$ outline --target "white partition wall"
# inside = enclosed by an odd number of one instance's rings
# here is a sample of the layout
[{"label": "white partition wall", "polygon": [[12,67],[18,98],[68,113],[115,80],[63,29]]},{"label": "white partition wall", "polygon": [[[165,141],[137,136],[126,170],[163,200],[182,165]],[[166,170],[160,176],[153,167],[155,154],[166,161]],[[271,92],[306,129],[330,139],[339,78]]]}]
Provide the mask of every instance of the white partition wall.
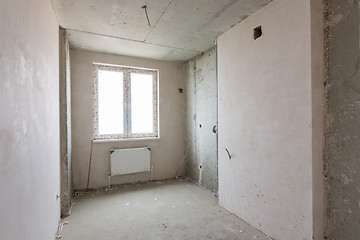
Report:
[{"label": "white partition wall", "polygon": [[[322,117],[321,111],[313,114],[313,105],[318,103],[313,102],[312,81],[322,81],[321,77],[313,80],[312,61],[322,61],[311,57],[314,51],[322,51],[322,49],[312,49],[311,7],[315,1],[305,0],[276,0],[265,7],[219,37],[218,42],[219,119],[219,192],[220,204],[265,233],[276,239],[313,239],[315,218],[319,218],[321,223],[322,216],[315,216],[314,206],[313,177],[313,161],[321,161],[321,149],[313,148],[313,138],[321,143],[321,135],[313,137],[313,121]],[[262,36],[254,40],[254,29],[261,26]],[[314,151],[319,151],[318,159],[314,158]],[[318,41],[322,41],[320,30]],[[320,11],[315,14],[322,16]],[[225,149],[229,150],[230,158]],[[321,190],[317,193],[322,196]]]},{"label": "white partition wall", "polygon": [[60,176],[59,91],[59,27],[50,0],[16,0],[14,1],[0,1],[0,117],[0,214],[0,239],[5,240],[13,239],[40,240],[54,239],[60,216]]}]

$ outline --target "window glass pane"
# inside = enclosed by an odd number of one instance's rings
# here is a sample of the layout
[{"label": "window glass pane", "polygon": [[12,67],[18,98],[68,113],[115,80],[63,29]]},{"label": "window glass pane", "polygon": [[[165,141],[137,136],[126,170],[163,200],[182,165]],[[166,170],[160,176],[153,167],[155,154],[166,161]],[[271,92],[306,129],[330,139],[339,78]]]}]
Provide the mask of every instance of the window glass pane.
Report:
[{"label": "window glass pane", "polygon": [[99,70],[98,73],[98,128],[99,134],[123,134],[123,72],[108,71],[104,70]]},{"label": "window glass pane", "polygon": [[153,133],[153,75],[147,74],[131,73],[131,113],[132,129],[132,133]]}]

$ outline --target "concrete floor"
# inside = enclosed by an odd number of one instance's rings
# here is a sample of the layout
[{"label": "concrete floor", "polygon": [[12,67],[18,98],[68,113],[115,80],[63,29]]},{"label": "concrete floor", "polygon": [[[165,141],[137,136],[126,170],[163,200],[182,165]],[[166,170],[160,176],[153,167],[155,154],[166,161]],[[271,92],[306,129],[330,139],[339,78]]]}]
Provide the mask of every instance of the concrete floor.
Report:
[{"label": "concrete floor", "polygon": [[209,191],[202,188],[191,182],[180,179],[161,182],[145,183],[127,187],[121,187],[108,191],[100,191],[88,193],[79,196],[75,199],[71,216],[63,220],[69,223],[64,225],[61,240],[98,239],[104,240],[113,239],[204,239],[218,239],[269,240],[265,235],[223,208],[218,205],[218,199]]}]

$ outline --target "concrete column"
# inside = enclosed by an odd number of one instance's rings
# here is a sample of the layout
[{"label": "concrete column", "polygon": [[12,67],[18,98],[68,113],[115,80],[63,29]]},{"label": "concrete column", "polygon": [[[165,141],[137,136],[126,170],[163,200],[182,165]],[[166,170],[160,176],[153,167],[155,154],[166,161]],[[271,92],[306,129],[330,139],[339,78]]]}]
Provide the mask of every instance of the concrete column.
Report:
[{"label": "concrete column", "polygon": [[326,89],[325,139],[326,143],[324,152],[325,158],[326,200],[326,235],[325,239],[358,239],[360,235],[359,221],[360,211],[360,97],[359,45],[359,0],[325,0],[326,12],[325,18],[327,26],[326,29],[327,68],[325,85]]},{"label": "concrete column", "polygon": [[60,106],[60,153],[61,189],[60,197],[61,203],[61,216],[65,217],[70,215],[71,208],[72,190],[71,165],[71,95],[70,68],[69,47],[69,43],[66,34],[66,30],[60,27],[59,30],[59,64]]}]

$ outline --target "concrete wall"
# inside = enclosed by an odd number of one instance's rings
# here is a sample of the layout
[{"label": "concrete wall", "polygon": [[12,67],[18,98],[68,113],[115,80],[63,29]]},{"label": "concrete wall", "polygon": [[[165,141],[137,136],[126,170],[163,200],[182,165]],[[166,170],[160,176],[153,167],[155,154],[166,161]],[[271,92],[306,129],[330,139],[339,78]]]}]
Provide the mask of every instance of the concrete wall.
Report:
[{"label": "concrete wall", "polygon": [[[322,167],[322,123],[323,115],[321,110],[322,90],[321,85],[323,81],[322,72],[322,32],[321,21],[323,13],[321,1],[299,0],[275,0],[218,38],[219,122],[219,196],[220,204],[254,226],[276,239],[322,239]],[[261,25],[263,36],[254,41],[253,29]],[[312,20],[320,25],[313,31]],[[232,159],[228,158],[225,148],[229,149]]]},{"label": "concrete wall", "polygon": [[216,48],[212,48],[203,54],[191,60],[186,63],[185,94],[185,127],[186,135],[185,139],[186,169],[186,175],[203,186],[216,193],[218,188],[217,169],[217,136],[212,132],[213,126],[217,124],[217,93],[216,70]]},{"label": "concrete wall", "polygon": [[65,29],[60,27],[59,40],[59,71],[60,93],[59,91],[60,99],[60,169],[61,177],[60,181],[61,193],[60,200],[61,198],[61,216],[64,217],[70,215],[72,194],[71,153],[72,144],[71,141],[71,98],[70,65],[70,48]]},{"label": "concrete wall", "polygon": [[327,239],[359,239],[360,233],[359,225],[360,221],[360,126],[360,97],[359,42],[359,1],[327,0],[326,18],[327,22],[327,58],[326,103],[327,110],[326,119],[326,134],[325,163],[326,193],[327,206],[326,217],[327,229],[326,233]]},{"label": "concrete wall", "polygon": [[59,171],[59,34],[59,28],[52,9],[50,1],[44,0],[16,0],[12,1],[0,0],[0,7],[0,113],[0,207],[0,239],[7,240],[18,239],[43,240],[54,239],[60,214],[60,201],[56,196],[60,194]]},{"label": "concrete wall", "polygon": [[[184,157],[184,94],[180,93],[178,89],[184,87],[184,63],[168,62],[105,54],[82,50],[72,49],[70,53],[71,62],[72,84],[72,133],[73,139],[72,156],[73,186],[75,190],[87,188],[88,167],[91,149],[92,131],[92,110],[93,94],[92,96],[93,68],[92,63],[97,62],[130,66],[159,69],[160,73],[159,78],[160,136],[160,140],[137,140],[116,142],[94,143],[92,157],[92,162],[89,186],[91,188],[97,188],[107,186],[108,182],[107,174],[110,166],[110,148],[126,148],[147,146],[151,146],[151,163],[154,167],[154,180],[173,178]],[[150,173],[141,173],[112,177],[112,184],[118,184],[150,180]],[[183,167],[180,167],[178,176],[183,174]]]}]

